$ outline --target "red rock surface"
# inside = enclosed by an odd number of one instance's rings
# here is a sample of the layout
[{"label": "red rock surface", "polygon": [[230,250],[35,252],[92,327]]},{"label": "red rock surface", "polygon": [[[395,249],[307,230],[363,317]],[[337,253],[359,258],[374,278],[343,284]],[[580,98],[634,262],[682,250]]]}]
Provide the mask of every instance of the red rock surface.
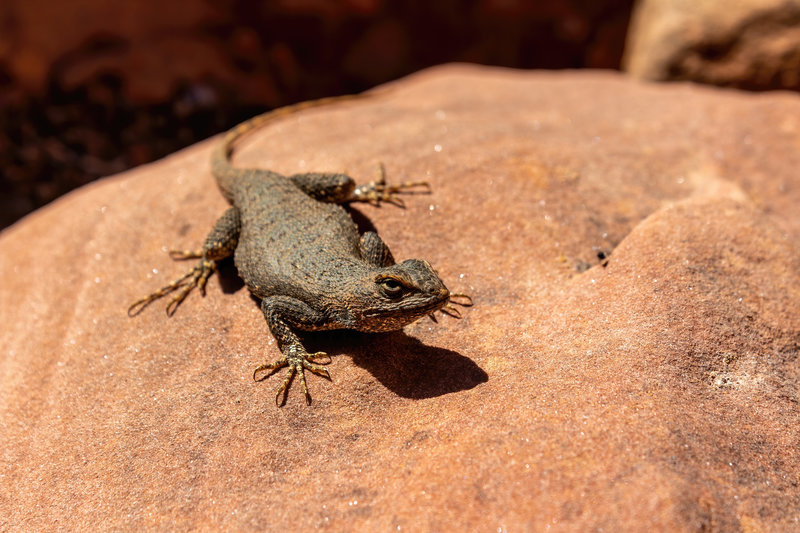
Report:
[{"label": "red rock surface", "polygon": [[[206,298],[193,294],[171,320],[155,305],[133,320],[124,313],[128,303],[185,270],[169,261],[163,249],[196,247],[225,206],[207,169],[211,141],[73,193],[0,233],[0,434],[0,529],[399,530],[791,531],[800,526],[800,412],[799,399],[800,202],[800,99],[786,94],[755,96],[683,85],[658,86],[635,82],[613,73],[542,73],[448,65],[402,80],[374,100],[348,103],[291,117],[247,139],[236,161],[289,173],[312,169],[344,170],[369,180],[382,160],[394,180],[426,178],[434,194],[407,199],[408,208],[357,206],[401,258],[430,259],[452,290],[472,293],[476,303],[460,321],[419,322],[400,333],[376,336],[342,333],[316,335],[308,344],[333,354],[333,383],[311,377],[314,404],[307,408],[298,389],[281,410],[272,403],[279,378],[254,384],[251,370],[277,351],[258,308],[229,269],[211,280]],[[597,253],[611,254],[604,267]]]}]

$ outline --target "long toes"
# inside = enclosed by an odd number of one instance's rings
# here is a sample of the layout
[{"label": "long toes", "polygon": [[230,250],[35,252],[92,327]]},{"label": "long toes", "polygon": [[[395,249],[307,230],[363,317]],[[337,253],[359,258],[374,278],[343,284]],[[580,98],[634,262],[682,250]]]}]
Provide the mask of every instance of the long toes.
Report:
[{"label": "long toes", "polygon": [[[285,358],[284,359],[278,360],[271,363],[261,365],[254,370],[253,377],[254,381],[262,381],[266,379],[272,375],[278,370],[288,365],[288,363]],[[257,378],[256,375],[262,371],[268,371],[268,373],[260,378]]]},{"label": "long toes", "polygon": [[[280,368],[289,367],[281,386],[277,389],[275,398],[277,407],[284,406],[287,400],[290,388],[295,376],[299,376],[300,383],[308,404],[311,405],[311,396],[309,392],[305,374],[306,370],[313,372],[331,380],[328,370],[322,365],[311,362],[312,359],[329,358],[324,364],[331,362],[329,356],[323,352],[308,354],[301,347],[300,350],[291,350],[282,358],[276,361],[261,365],[254,370],[253,377],[255,381],[262,381],[272,375]],[[265,371],[269,371],[262,376],[258,374]]]},{"label": "long toes", "polygon": [[[289,387],[294,378],[294,377],[297,372],[297,368],[293,365],[289,365],[289,369],[283,382],[281,386],[277,389],[275,398],[276,404],[279,407],[285,404],[288,396]],[[282,394],[283,396],[282,401],[278,401]]]},{"label": "long toes", "polygon": [[154,299],[150,297],[146,297],[136,301],[128,308],[127,313],[129,317],[133,317],[137,315],[147,307]]},{"label": "long toes", "polygon": [[[134,316],[138,314],[151,303],[156,300],[166,296],[172,293],[176,293],[168,303],[166,309],[167,316],[173,316],[177,309],[189,294],[195,287],[199,287],[202,294],[205,295],[205,289],[208,278],[214,273],[216,266],[214,261],[205,260],[178,278],[146,297],[136,301],[128,309],[129,316]],[[186,252],[186,254],[192,254],[196,252]]]},{"label": "long toes", "polygon": [[469,307],[473,306],[473,301],[470,295],[460,293],[451,293],[450,298],[450,303],[464,307]]},{"label": "long toes", "polygon": [[304,372],[303,367],[300,367],[298,371],[302,389],[305,397],[307,405],[311,405],[312,401],[311,396],[308,389]]},{"label": "long toes", "polygon": [[151,303],[183,287],[185,280],[193,274],[193,271],[190,271],[179,278],[172,281],[167,285],[145,297],[138,300],[131,305],[128,309],[129,316],[134,316],[138,314]]},{"label": "long toes", "polygon": [[206,292],[206,285],[210,277],[214,271],[214,264],[210,262],[204,262],[201,270],[197,279],[197,285],[200,290],[202,295],[205,296]]},{"label": "long toes", "polygon": [[[327,364],[331,363],[332,359],[327,353],[323,352],[317,352],[306,355],[306,359],[309,361],[313,361],[318,362],[321,364]],[[317,360],[322,358],[326,358],[327,360],[323,362]]]},{"label": "long toes", "polygon": [[447,305],[441,309],[442,313],[447,315],[459,319],[463,317],[459,309],[456,308],[451,305]]},{"label": "long toes", "polygon": [[302,367],[311,371],[317,374],[322,375],[326,377],[330,380],[330,375],[328,370],[323,366],[306,361],[302,362]]},{"label": "long toes", "polygon": [[191,283],[181,287],[180,291],[169,301],[166,308],[166,312],[169,317],[173,316],[177,309],[180,305],[186,298],[195,286],[196,285]]},{"label": "long toes", "polygon": [[203,257],[203,252],[202,248],[197,250],[169,250],[169,257],[174,260],[183,260],[190,259],[199,258]]},{"label": "long toes", "polygon": [[397,206],[404,209],[406,205],[403,199],[396,195],[391,193],[382,198],[382,199],[387,202]]},{"label": "long toes", "polygon": [[[424,181],[410,181],[394,185],[390,185],[386,187],[386,191],[390,193],[398,192],[411,193],[411,194],[418,193],[429,194],[432,190],[429,183]],[[417,189],[420,188],[424,188],[424,191],[417,190],[415,191],[410,189]]]}]

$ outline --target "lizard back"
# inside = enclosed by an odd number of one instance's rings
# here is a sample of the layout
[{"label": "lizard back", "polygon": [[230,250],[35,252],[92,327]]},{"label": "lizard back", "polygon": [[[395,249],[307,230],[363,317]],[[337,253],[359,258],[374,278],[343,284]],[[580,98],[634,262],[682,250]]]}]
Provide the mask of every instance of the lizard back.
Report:
[{"label": "lizard back", "polygon": [[369,268],[361,259],[358,250],[359,233],[351,217],[339,204],[321,202],[309,196],[287,178],[277,173],[260,169],[244,169],[234,167],[230,160],[234,144],[244,136],[270,123],[299,111],[341,101],[363,98],[365,95],[343,95],[290,105],[252,118],[238,125],[225,134],[222,141],[212,153],[211,164],[212,172],[223,195],[240,211],[242,233],[234,256],[238,271],[252,293],[260,298],[289,291],[317,298],[326,287],[334,287],[357,271],[363,272]]},{"label": "lizard back", "polygon": [[334,287],[340,287],[356,273],[362,274],[370,268],[361,258],[358,250],[359,234],[356,226],[349,214],[338,204],[320,202],[304,193],[286,177],[269,171],[234,169],[238,176],[233,187],[233,203],[240,211],[241,233],[234,257],[237,269],[253,294],[262,299],[273,294],[295,294],[319,298]]}]

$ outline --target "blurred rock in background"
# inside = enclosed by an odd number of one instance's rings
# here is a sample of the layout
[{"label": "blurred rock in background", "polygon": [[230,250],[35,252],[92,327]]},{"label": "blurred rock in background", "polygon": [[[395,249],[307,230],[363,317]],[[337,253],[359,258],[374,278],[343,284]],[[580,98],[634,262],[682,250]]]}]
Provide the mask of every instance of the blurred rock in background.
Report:
[{"label": "blurred rock in background", "polygon": [[750,90],[800,89],[800,0],[640,0],[635,8],[625,54],[625,69],[636,77],[652,80],[684,80]]},{"label": "blurred rock in background", "polygon": [[433,3],[378,0],[230,1],[187,0],[108,3],[102,0],[5,0],[0,6],[0,229],[28,212],[85,183],[164,156],[217,133],[256,113],[298,101],[337,94],[358,92],[438,63],[458,61],[522,68],[623,68],[636,77],[652,80],[685,80],[751,90],[800,89],[800,0],[640,0],[634,9],[632,0],[605,0],[589,3],[576,0],[542,4],[517,0],[447,0]]},{"label": "blurred rock in background", "polygon": [[161,157],[221,131],[254,114],[289,103],[328,95],[358,92],[434,64],[461,61],[522,68],[619,68],[632,0],[605,0],[589,3],[576,0],[545,4],[503,0],[447,0],[439,2],[391,2],[387,0],[225,1],[194,0],[115,2],[100,0],[6,0],[0,4],[0,229],[28,212],[85,183]]}]

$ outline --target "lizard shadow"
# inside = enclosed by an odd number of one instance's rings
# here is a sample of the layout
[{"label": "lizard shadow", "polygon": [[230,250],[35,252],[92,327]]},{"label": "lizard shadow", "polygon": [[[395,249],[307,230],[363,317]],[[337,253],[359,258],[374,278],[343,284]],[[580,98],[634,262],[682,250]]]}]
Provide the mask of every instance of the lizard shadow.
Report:
[{"label": "lizard shadow", "polygon": [[368,231],[377,232],[377,229],[374,225],[365,215],[349,204],[341,205],[348,213],[358,229],[359,234],[362,234]]},{"label": "lizard shadow", "polygon": [[218,279],[222,292],[226,294],[230,294],[240,291],[244,286],[244,281],[240,278],[232,257],[230,257],[221,261],[218,266]]},{"label": "lizard shadow", "polygon": [[[429,346],[401,331],[375,334],[371,334],[348,331],[334,331],[325,334],[329,352],[350,353],[354,363],[368,371],[386,387],[402,397],[414,399],[422,399],[470,389],[488,381],[488,374],[470,359],[454,351]],[[368,231],[378,232],[376,228],[366,216],[350,205],[345,205],[347,210],[361,234]],[[314,337],[320,337],[324,334],[315,334],[309,337],[310,344],[315,342]],[[321,342],[315,350],[326,351]]]},{"label": "lizard shadow", "polygon": [[471,359],[451,350],[429,346],[401,331],[385,333],[363,333],[345,330],[303,334],[309,351],[325,351],[330,354],[349,354],[355,364],[365,369],[387,388],[402,397],[413,399],[424,399],[470,389],[488,381],[488,374]]}]

